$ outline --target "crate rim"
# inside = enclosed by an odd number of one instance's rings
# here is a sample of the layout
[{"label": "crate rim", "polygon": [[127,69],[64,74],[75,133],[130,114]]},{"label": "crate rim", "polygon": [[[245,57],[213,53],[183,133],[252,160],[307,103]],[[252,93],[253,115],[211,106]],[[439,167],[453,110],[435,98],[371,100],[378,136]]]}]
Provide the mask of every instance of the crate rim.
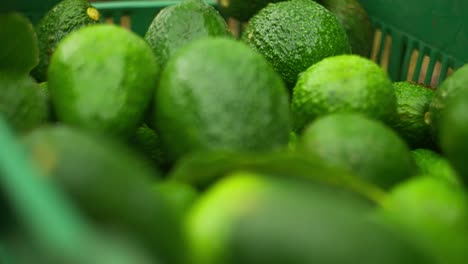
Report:
[{"label": "crate rim", "polygon": [[[143,1],[123,1],[101,2],[95,2],[91,3],[95,8],[105,10],[111,10],[132,9],[137,9],[158,8],[162,8],[176,4],[181,2],[178,0],[155,1],[145,0],[147,1],[141,0]],[[212,5],[217,3],[216,0],[203,0],[208,4]]]}]

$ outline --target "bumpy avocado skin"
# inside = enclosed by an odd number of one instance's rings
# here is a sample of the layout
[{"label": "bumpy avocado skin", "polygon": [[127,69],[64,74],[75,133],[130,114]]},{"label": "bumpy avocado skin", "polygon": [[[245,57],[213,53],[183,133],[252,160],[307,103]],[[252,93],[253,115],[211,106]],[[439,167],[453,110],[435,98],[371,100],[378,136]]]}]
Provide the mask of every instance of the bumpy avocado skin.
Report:
[{"label": "bumpy avocado skin", "polygon": [[98,23],[98,21],[94,19],[87,14],[87,10],[92,6],[85,0],[64,0],[52,8],[39,22],[36,26],[36,31],[38,39],[39,49],[39,64],[33,69],[32,74],[38,82],[43,82],[47,80],[47,70],[50,59],[60,41],[66,36],[72,32],[84,26]]},{"label": "bumpy avocado skin", "polygon": [[1,93],[0,98],[0,113],[6,120],[9,125],[17,132],[22,133],[27,132],[41,125],[47,121],[48,117],[48,111],[46,99],[41,93],[40,89],[31,77],[15,72],[0,72],[0,89]]},{"label": "bumpy avocado skin", "polygon": [[433,146],[433,142],[430,133],[430,128],[425,119],[429,110],[429,106],[434,94],[433,90],[418,84],[407,82],[398,82],[393,84],[397,100],[397,110],[398,116],[392,126],[400,135],[412,148],[429,147],[429,148]]},{"label": "bumpy avocado skin", "polygon": [[295,131],[301,132],[304,127],[318,117],[332,113],[357,112],[374,119],[380,120],[388,124],[392,124],[396,116],[396,98],[392,83],[389,78],[379,66],[370,60],[356,55],[343,55],[327,58],[313,65],[302,74],[293,90],[292,107],[293,122]]},{"label": "bumpy avocado skin", "polygon": [[246,45],[233,39],[221,38],[207,38],[196,41],[185,47],[170,60],[161,75],[160,83],[156,93],[155,102],[155,123],[168,156],[173,161],[191,152],[220,150],[237,151],[266,151],[287,146],[290,124],[288,99],[285,87],[279,76],[262,56],[254,52]]},{"label": "bumpy avocado skin", "polygon": [[366,57],[369,57],[372,49],[374,33],[374,29],[367,13],[357,0],[317,0],[318,3],[321,4],[330,11],[334,13],[345,29],[352,49],[352,53]]},{"label": "bumpy avocado skin", "polygon": [[273,67],[282,77],[289,88],[292,88],[296,82],[300,73],[312,65],[324,58],[336,55],[350,53],[350,47],[346,33],[336,16],[322,6],[313,1],[307,0],[294,0],[270,4],[262,10],[249,21],[249,24],[243,34],[242,40],[247,43],[254,49],[266,57]]},{"label": "bumpy avocado skin", "polygon": [[61,42],[52,58],[48,72],[49,76],[48,84],[52,103],[58,120],[64,123],[117,137],[128,138],[133,135],[143,120],[146,111],[150,104],[151,97],[157,86],[159,71],[159,67],[149,46],[141,37],[118,26],[101,24],[83,28],[69,35]]},{"label": "bumpy avocado skin", "polygon": [[170,57],[178,50],[182,47],[195,40],[203,37],[212,36],[230,36],[231,34],[225,20],[221,16],[214,8],[202,0],[188,0],[165,8],[159,12],[149,27],[144,37],[152,49],[161,67],[165,65]]}]

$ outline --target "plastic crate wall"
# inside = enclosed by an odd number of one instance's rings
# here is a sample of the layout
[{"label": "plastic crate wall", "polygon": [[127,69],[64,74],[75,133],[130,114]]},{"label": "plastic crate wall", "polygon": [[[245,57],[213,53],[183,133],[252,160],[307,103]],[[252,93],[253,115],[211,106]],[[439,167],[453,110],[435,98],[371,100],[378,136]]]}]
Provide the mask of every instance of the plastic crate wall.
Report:
[{"label": "plastic crate wall", "polygon": [[361,4],[364,6],[377,30],[375,37],[372,58],[379,63],[386,69],[393,80],[407,80],[426,84],[435,87],[456,69],[468,62],[468,0],[360,0]]}]

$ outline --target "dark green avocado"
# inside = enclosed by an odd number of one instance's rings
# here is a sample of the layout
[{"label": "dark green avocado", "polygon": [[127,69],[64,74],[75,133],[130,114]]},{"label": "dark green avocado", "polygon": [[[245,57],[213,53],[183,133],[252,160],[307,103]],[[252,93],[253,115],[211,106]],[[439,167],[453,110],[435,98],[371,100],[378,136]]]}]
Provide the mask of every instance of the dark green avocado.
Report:
[{"label": "dark green avocado", "polygon": [[0,71],[0,114],[5,118],[7,122],[15,131],[20,133],[27,132],[34,128],[39,126],[48,120],[48,111],[46,99],[41,92],[40,89],[33,79],[27,75],[14,72],[6,72]]},{"label": "dark green avocado", "polygon": [[318,0],[315,1],[322,5],[334,14],[342,24],[347,34],[352,51],[352,53],[366,57],[369,57],[372,49],[374,33],[374,29],[368,15],[365,10],[361,5],[358,0]]},{"label": "dark green avocado", "polygon": [[225,21],[215,9],[202,0],[186,0],[174,5],[169,6],[160,11],[149,27],[144,37],[152,49],[160,66],[164,66],[171,56],[182,47],[195,40],[203,37],[212,36],[232,36]]},{"label": "dark green avocado", "polygon": [[251,47],[266,58],[277,72],[279,73],[289,88],[293,88],[300,74],[314,64],[327,57],[343,54],[350,53],[351,50],[345,30],[334,14],[315,2],[310,0],[292,0],[290,1],[271,3],[253,16],[243,34],[242,39]]},{"label": "dark green avocado", "polygon": [[8,13],[0,14],[0,70],[16,71],[20,73],[27,74],[38,64],[38,42],[36,34],[30,21],[22,14],[11,12],[13,13]]},{"label": "dark green avocado", "polygon": [[52,8],[39,22],[36,26],[36,31],[38,39],[39,49],[39,63],[32,73],[33,77],[35,77],[37,81],[42,82],[47,80],[47,70],[50,58],[54,52],[59,42],[70,33],[78,29],[87,25],[98,23],[99,19],[99,12],[94,8],[85,0],[64,0]]},{"label": "dark green avocado", "polygon": [[429,112],[427,120],[431,127],[431,132],[433,137],[436,142],[440,144],[439,140],[440,120],[446,107],[448,106],[448,102],[457,97],[460,92],[467,93],[468,87],[468,64],[466,64],[458,69],[450,76],[445,79],[437,89],[435,94],[432,100],[429,108]]},{"label": "dark green avocado", "polygon": [[160,179],[160,174],[140,157],[118,141],[79,129],[62,125],[38,128],[24,137],[22,143],[36,166],[52,183],[57,185],[78,208],[84,214],[103,230],[121,232],[140,242],[141,245],[164,263],[185,264],[184,257],[183,240],[177,217],[172,212],[170,205],[161,193],[152,188],[153,182]]},{"label": "dark green avocado", "polygon": [[430,103],[434,95],[434,91],[431,89],[418,84],[407,82],[398,82],[393,84],[397,101],[397,112],[398,116],[392,126],[399,134],[412,148],[429,147],[433,147],[433,142],[430,133],[430,127],[427,122],[427,117]]}]

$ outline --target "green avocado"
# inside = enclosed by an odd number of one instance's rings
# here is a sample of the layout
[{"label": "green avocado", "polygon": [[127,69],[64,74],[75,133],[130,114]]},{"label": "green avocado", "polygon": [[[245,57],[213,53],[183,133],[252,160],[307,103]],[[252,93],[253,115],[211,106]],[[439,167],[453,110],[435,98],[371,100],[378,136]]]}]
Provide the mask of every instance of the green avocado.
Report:
[{"label": "green avocado", "polygon": [[313,65],[304,72],[302,74],[293,90],[291,106],[294,130],[299,133],[311,122],[320,117],[328,114],[337,113],[360,113],[368,117],[391,124],[396,116],[396,107],[397,103],[394,89],[391,81],[381,67],[370,60],[356,55],[341,55],[327,58]]},{"label": "green avocado", "polygon": [[358,0],[318,0],[315,1],[322,5],[334,14],[342,24],[347,34],[352,51],[352,53],[365,57],[369,57],[371,52],[374,38],[374,29],[368,15],[365,10],[361,5]]},{"label": "green avocado", "polygon": [[459,92],[468,90],[468,64],[464,65],[453,73],[453,74],[443,81],[441,85],[437,89],[435,94],[431,102],[429,110],[428,119],[427,119],[431,127],[432,135],[436,143],[440,144],[439,139],[440,122],[441,116],[447,105],[450,100],[457,97]]},{"label": "green avocado", "polygon": [[181,182],[169,180],[164,181],[155,183],[154,188],[158,194],[162,195],[171,206],[171,207],[178,216],[184,217],[186,213],[190,209],[192,205],[198,198],[199,194],[197,190],[189,184]]},{"label": "green avocado", "polygon": [[344,191],[325,186],[286,177],[277,177],[244,171],[240,171],[229,175],[206,191],[196,202],[188,214],[185,223],[192,263],[197,264],[312,264],[316,263],[327,264],[347,264],[351,263],[372,264],[423,264],[433,263],[422,250],[370,217],[372,206]]},{"label": "green avocado", "polygon": [[334,187],[351,191],[361,198],[371,203],[377,203],[383,199],[384,193],[382,189],[372,184],[366,182],[351,174],[345,170],[336,166],[331,165],[315,155],[305,155],[299,152],[283,151],[264,153],[228,152],[220,152],[198,153],[188,156],[178,162],[168,175],[168,179],[178,182],[189,184],[200,190],[205,190],[230,173],[237,171],[249,171],[273,175],[285,176],[292,178],[305,179],[312,182],[322,183]]},{"label": "green avocado", "polygon": [[155,163],[155,165],[160,168],[167,165],[167,163],[164,152],[162,149],[161,141],[160,137],[156,131],[151,128],[146,124],[142,124],[136,131],[135,135],[130,139],[130,143],[140,152],[150,160]]},{"label": "green avocado", "polygon": [[[457,92],[456,97],[452,98],[446,102],[446,106],[441,115],[439,121],[439,126],[440,146],[443,152],[451,164],[455,169],[461,178],[464,184],[468,184],[468,163],[467,165],[468,150],[468,89],[465,90]],[[464,79],[467,81],[464,87],[468,88],[468,79]]]},{"label": "green avocado", "polygon": [[416,167],[410,153],[409,149],[403,140],[392,130],[381,122],[369,119],[359,114],[332,114],[318,119],[305,129],[298,144],[298,149],[302,151],[305,155],[310,154],[317,155],[333,165],[343,167],[358,177],[376,185],[384,189],[388,189],[399,182],[416,174]]},{"label": "green avocado", "polygon": [[444,180],[455,185],[461,186],[462,183],[456,171],[451,165],[446,158],[435,152],[431,150],[427,149],[416,149],[411,152],[414,161],[415,161],[420,175],[432,176],[438,179]]},{"label": "green avocado", "polygon": [[113,25],[93,25],[78,30],[70,34],[60,43],[51,59],[48,75],[49,79],[48,84],[52,103],[58,120],[64,123],[122,138],[128,138],[132,136],[140,125],[149,106],[152,95],[156,89],[159,72],[159,67],[149,46],[141,37],[123,28]]},{"label": "green avocado", "polygon": [[383,200],[381,212],[384,217],[398,227],[400,232],[405,232],[409,237],[425,248],[432,256],[436,263],[441,264],[459,264],[468,262],[468,245],[465,240],[468,234],[468,200],[465,192],[461,186],[457,186],[450,183],[443,179],[438,179],[429,175],[421,175],[421,176],[410,179],[398,185],[392,189],[386,200]]},{"label": "green avocado", "polygon": [[412,148],[429,147],[433,147],[433,142],[430,133],[430,128],[427,119],[429,108],[429,106],[434,95],[434,91],[431,89],[415,83],[407,82],[398,82],[393,84],[397,101],[397,117],[393,123],[392,126],[399,134]]},{"label": "green avocado", "polygon": [[182,47],[195,40],[203,37],[212,36],[230,36],[231,34],[225,21],[214,8],[202,0],[186,0],[179,3],[167,7],[160,11],[154,19],[148,29],[144,37],[152,49],[160,66],[163,67],[174,53]]},{"label": "green avocado", "polygon": [[89,4],[87,0],[63,0],[46,13],[36,26],[36,31],[38,39],[39,49],[39,63],[35,69],[32,72],[33,77],[35,77],[37,81],[42,82],[48,80],[47,71],[51,57],[55,51],[58,44],[65,36],[78,29],[88,25],[98,23],[99,19],[99,12]]},{"label": "green avocado", "polygon": [[36,34],[30,21],[24,15],[17,13],[6,13],[2,14],[0,13],[0,62],[0,70],[16,71],[20,73],[27,74],[38,64],[38,42]]},{"label": "green avocado", "polygon": [[50,97],[50,94],[47,82],[41,82],[43,83],[39,83],[39,90],[41,95],[45,102],[47,108],[48,118],[49,116],[49,121],[56,121],[56,118],[55,118],[53,109]]},{"label": "green avocado", "polygon": [[43,95],[37,83],[29,76],[23,73],[4,71],[0,71],[0,113],[15,131],[21,133],[27,132],[41,125],[47,121],[48,117],[48,111],[46,99]]},{"label": "green avocado", "polygon": [[82,130],[61,125],[45,127],[32,131],[23,138],[23,143],[35,164],[52,183],[57,184],[79,209],[104,230],[121,232],[139,241],[147,250],[166,263],[187,263],[183,261],[184,244],[178,220],[161,194],[151,188],[153,181],[160,178],[160,174],[156,171],[139,156],[120,143],[109,138]]},{"label": "green avocado", "polygon": [[343,27],[334,14],[315,2],[310,0],[293,0],[283,2],[271,3],[264,8],[252,18],[243,34],[242,39],[255,50],[264,56],[281,76],[290,89],[294,86],[300,74],[312,65],[327,57],[342,54],[350,53],[350,47],[346,33]]},{"label": "green avocado", "polygon": [[230,38],[210,37],[195,41],[180,50],[168,63],[161,75],[161,79],[155,97],[155,124],[169,159],[173,161],[193,152],[216,151],[221,150],[262,152],[286,147],[290,129],[290,122],[287,92],[281,79],[264,58],[250,49],[247,45]]}]

